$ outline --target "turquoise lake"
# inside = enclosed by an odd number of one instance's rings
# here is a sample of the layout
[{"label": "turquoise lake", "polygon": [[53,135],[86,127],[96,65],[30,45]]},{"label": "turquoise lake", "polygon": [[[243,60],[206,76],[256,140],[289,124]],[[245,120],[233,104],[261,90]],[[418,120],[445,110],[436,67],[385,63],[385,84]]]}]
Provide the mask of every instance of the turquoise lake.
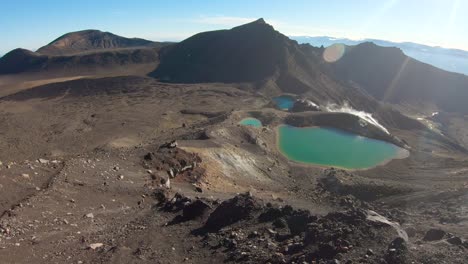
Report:
[{"label": "turquoise lake", "polygon": [[277,97],[274,97],[273,100],[277,106],[279,108],[283,110],[287,110],[291,109],[294,105],[294,100],[295,99],[289,96],[281,96]]},{"label": "turquoise lake", "polygon": [[239,122],[241,125],[257,127],[261,127],[262,125],[261,121],[255,118],[246,118],[244,119]]},{"label": "turquoise lake", "polygon": [[410,155],[408,151],[397,146],[383,141],[372,139],[335,129],[318,127],[313,127],[299,128],[286,125],[282,125],[278,128],[279,134],[278,145],[280,152],[289,159],[297,162],[338,167],[348,169],[364,169],[373,167],[395,158],[404,158]]}]

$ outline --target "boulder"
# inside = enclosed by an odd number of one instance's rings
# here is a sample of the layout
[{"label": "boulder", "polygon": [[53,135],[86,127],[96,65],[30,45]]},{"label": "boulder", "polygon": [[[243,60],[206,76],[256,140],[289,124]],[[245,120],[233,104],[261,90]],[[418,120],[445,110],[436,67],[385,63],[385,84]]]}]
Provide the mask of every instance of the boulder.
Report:
[{"label": "boulder", "polygon": [[391,242],[388,248],[389,250],[391,249],[395,249],[397,251],[403,251],[407,250],[407,245],[406,241],[402,238],[401,237],[397,237]]},{"label": "boulder", "polygon": [[445,237],[446,233],[445,231],[438,229],[433,228],[429,230],[428,230],[425,235],[423,239],[425,241],[435,241],[443,239]]},{"label": "boulder", "polygon": [[297,213],[287,218],[287,224],[290,231],[292,235],[297,235],[301,233],[306,231],[309,223],[310,223],[317,220],[317,217],[313,216],[312,217],[308,211],[298,211]]},{"label": "boulder", "polygon": [[402,238],[401,237],[397,237],[392,241],[388,247],[387,252],[385,256],[387,263],[406,263],[408,262],[407,258],[407,254],[408,250],[406,241]]},{"label": "boulder", "polygon": [[96,249],[104,246],[103,243],[93,243],[89,245],[88,248],[94,250]]},{"label": "boulder", "polygon": [[207,215],[212,210],[211,206],[207,203],[203,201],[198,199],[184,207],[183,209],[183,213],[182,215],[184,220],[192,220],[198,218],[202,218]]},{"label": "boulder", "polygon": [[463,240],[459,237],[455,236],[453,237],[452,237],[448,239],[447,238],[447,242],[453,245],[457,245],[458,246],[463,244]]},{"label": "boulder", "polygon": [[209,217],[205,224],[205,228],[211,231],[216,231],[224,227],[245,219],[247,219],[253,216],[253,213],[261,209],[261,205],[259,201],[250,195],[250,193],[247,193],[238,195],[231,199],[225,201],[219,205],[216,209]]}]

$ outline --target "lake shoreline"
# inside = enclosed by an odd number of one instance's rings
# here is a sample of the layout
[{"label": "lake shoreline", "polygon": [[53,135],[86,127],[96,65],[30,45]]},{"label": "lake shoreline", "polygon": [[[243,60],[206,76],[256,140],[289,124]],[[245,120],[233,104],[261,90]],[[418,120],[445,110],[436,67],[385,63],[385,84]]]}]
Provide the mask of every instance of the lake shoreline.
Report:
[{"label": "lake shoreline", "polygon": [[[287,159],[291,163],[303,166],[308,167],[328,168],[332,167],[349,171],[358,171],[369,170],[377,167],[386,165],[393,160],[399,160],[407,158],[410,156],[410,152],[405,149],[388,142],[366,137],[346,131],[335,128],[331,128],[318,126],[296,127],[287,124],[283,124],[275,127],[276,140],[276,148],[279,153]],[[363,168],[353,168],[341,166],[333,164],[325,164],[302,161],[296,160],[285,152],[281,147],[281,135],[280,128],[284,126],[288,126],[292,127],[296,129],[300,129],[321,128],[335,130],[336,132],[343,133],[349,135],[355,135],[366,139],[371,141],[380,142],[391,145],[397,149],[393,157],[384,160],[372,166]]]}]

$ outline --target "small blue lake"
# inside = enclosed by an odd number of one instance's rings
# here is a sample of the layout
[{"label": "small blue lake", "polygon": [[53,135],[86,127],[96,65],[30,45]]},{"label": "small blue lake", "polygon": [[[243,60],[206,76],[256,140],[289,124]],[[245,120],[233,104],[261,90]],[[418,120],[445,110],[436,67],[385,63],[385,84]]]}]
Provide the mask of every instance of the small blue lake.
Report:
[{"label": "small blue lake", "polygon": [[262,125],[261,121],[255,118],[245,118],[239,122],[241,125],[257,127],[261,127]]},{"label": "small blue lake", "polygon": [[283,96],[274,97],[273,100],[278,108],[284,110],[290,110],[294,105],[295,99],[290,96],[283,95]]}]

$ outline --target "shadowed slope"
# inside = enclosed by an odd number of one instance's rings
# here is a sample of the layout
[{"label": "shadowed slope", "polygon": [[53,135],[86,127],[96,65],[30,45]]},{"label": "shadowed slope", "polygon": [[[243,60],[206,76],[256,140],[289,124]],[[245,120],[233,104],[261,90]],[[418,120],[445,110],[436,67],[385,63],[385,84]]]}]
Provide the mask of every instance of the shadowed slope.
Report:
[{"label": "shadowed slope", "polygon": [[125,66],[141,64],[152,64],[156,65],[158,61],[158,48],[138,48],[136,49],[103,50],[99,52],[65,56],[49,56],[43,55],[22,49],[17,49],[10,52],[0,59],[0,75],[5,74],[13,74],[29,72],[43,72],[49,74],[60,76],[66,76],[76,74],[91,74],[97,71],[106,70],[119,70]]},{"label": "shadowed slope", "polygon": [[201,82],[236,82],[257,81],[272,75],[285,62],[285,47],[292,41],[276,31],[262,19],[228,30],[223,30],[199,33],[172,47],[168,47],[162,51],[161,58],[163,62],[160,66],[152,75],[165,81],[190,83]]},{"label": "shadowed slope", "polygon": [[377,99],[393,103],[424,104],[435,104],[440,110],[467,113],[468,113],[468,104],[466,104],[466,98],[468,98],[468,77],[461,74],[448,72],[410,58],[403,54],[400,49],[394,48],[380,47],[372,43],[365,43],[355,46],[347,47],[344,57],[333,65],[338,77],[344,81],[351,81],[356,83]]},{"label": "shadowed slope", "polygon": [[40,68],[47,60],[47,56],[40,55],[31,51],[24,49],[19,48],[11,51],[0,58],[0,74],[5,74],[18,73],[24,71],[25,68]]}]

